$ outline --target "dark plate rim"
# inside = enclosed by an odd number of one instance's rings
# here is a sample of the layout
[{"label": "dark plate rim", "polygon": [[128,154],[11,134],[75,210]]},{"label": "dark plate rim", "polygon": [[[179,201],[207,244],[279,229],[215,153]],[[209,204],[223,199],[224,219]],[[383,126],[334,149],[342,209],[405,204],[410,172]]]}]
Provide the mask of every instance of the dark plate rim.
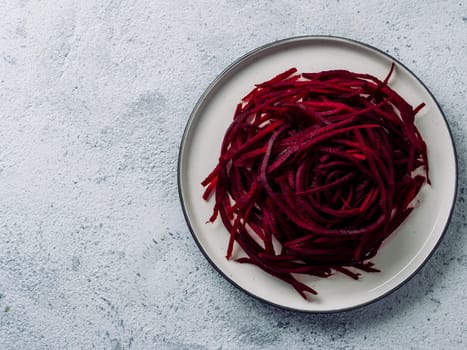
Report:
[{"label": "dark plate rim", "polygon": [[[284,310],[304,313],[321,314],[327,314],[338,313],[358,309],[376,302],[382,299],[396,291],[409,281],[423,268],[433,255],[438,248],[448,229],[456,203],[458,188],[458,160],[457,153],[452,133],[447,119],[440,105],[433,94],[423,82],[410,69],[397,59],[382,50],[370,45],[357,40],[339,36],[327,35],[304,35],[285,38],[268,43],[250,51],[235,60],[224,69],[209,85],[200,97],[194,107],[187,121],[180,144],[177,165],[177,182],[179,197],[184,217],[190,232],[199,249],[207,260],[216,271],[234,286],[251,297],[262,302]],[[426,258],[417,268],[414,272],[394,287],[381,295],[368,301],[348,307],[329,310],[307,310],[286,306],[272,302],[257,295],[240,286],[232,279],[219,269],[216,263],[211,259],[201,245],[191,225],[187,212],[181,189],[181,170],[182,154],[190,127],[198,112],[207,97],[221,81],[241,63],[251,57],[274,47],[291,42],[297,41],[316,40],[318,39],[326,39],[342,41],[362,46],[375,51],[390,59],[408,71],[421,85],[432,98],[441,113],[446,125],[450,138],[454,154],[455,178],[455,183],[454,194],[449,214],[442,232],[433,248]]]}]

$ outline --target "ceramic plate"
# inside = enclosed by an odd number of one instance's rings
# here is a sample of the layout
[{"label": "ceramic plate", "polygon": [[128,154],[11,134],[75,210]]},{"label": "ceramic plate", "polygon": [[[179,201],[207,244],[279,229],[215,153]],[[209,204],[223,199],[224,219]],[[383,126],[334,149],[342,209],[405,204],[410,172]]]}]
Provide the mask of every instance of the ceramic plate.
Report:
[{"label": "ceramic plate", "polygon": [[[178,169],[179,192],[187,223],[199,247],[209,261],[225,278],[248,294],[275,305],[296,310],[314,312],[327,312],[343,310],[363,305],[378,299],[394,290],[414,275],[430,256],[442,237],[449,221],[456,194],[457,175],[455,151],[449,129],[443,114],[435,99],[421,81],[403,65],[383,52],[370,46],[343,38],[308,36],[282,40],[257,49],[242,57],[227,68],[208,88],[195,107],[187,124],[180,149]],[[344,69],[356,72],[369,73],[384,80],[393,61],[397,66],[389,85],[414,106],[423,102],[427,104],[417,116],[417,126],[427,144],[430,169],[431,186],[425,185],[419,194],[419,204],[406,221],[384,242],[377,255],[371,260],[380,269],[381,273],[363,273],[361,279],[356,281],[338,273],[324,280],[310,275],[299,279],[319,292],[309,301],[305,300],[288,284],[271,276],[255,266],[226,260],[225,256],[228,239],[228,233],[219,219],[213,224],[206,223],[212,212],[213,201],[206,202],[202,199],[203,187],[199,184],[216,165],[224,133],[231,122],[236,105],[256,84],[267,80],[291,67],[296,67],[299,72],[314,72],[331,69]]]}]

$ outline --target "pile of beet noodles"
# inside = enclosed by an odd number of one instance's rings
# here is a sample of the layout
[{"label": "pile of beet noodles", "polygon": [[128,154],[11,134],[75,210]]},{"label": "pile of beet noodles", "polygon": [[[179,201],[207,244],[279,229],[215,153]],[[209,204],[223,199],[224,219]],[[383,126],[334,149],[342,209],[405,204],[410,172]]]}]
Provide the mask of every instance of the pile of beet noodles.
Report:
[{"label": "pile of beet noodles", "polygon": [[369,260],[376,254],[381,244],[407,217],[413,209],[411,203],[421,187],[428,179],[428,166],[426,145],[414,124],[414,117],[424,104],[414,108],[387,85],[394,69],[394,64],[384,82],[371,75],[341,70],[297,74],[294,67],[255,87],[237,106],[233,120],[223,140],[218,164],[202,183],[205,188],[203,199],[207,200],[215,193],[215,203],[211,223],[219,216],[230,234],[226,257],[231,260],[235,241],[247,256],[236,258],[237,262],[254,264],[270,274],[290,284],[306,299],[305,291],[316,295],[315,290],[296,279],[293,274],[306,274],[325,278],[338,271],[358,280],[359,274],[352,268],[368,272],[378,271]]}]

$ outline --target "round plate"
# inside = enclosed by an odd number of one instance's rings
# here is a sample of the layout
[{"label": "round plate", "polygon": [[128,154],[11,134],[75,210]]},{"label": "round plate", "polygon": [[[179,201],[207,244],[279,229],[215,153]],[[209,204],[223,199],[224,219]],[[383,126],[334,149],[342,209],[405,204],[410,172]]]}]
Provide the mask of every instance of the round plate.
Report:
[{"label": "round plate", "polygon": [[[401,63],[379,50],[364,44],[346,39],[334,37],[307,36],[287,39],[264,46],[247,54],[228,67],[208,88],[195,107],[185,129],[179,155],[178,172],[179,191],[184,214],[193,236],[202,252],[211,263],[225,278],[248,294],[275,305],[296,310],[314,312],[326,312],[343,310],[363,305],[378,299],[394,290],[414,275],[427,260],[439,242],[447,226],[456,196],[457,175],[455,149],[444,115],[434,98],[422,82]],[[299,72],[314,72],[332,69],[342,69],[371,74],[382,79],[387,75],[392,62],[396,62],[396,68],[389,85],[415,107],[424,101],[426,105],[417,116],[416,123],[427,145],[430,170],[431,186],[425,185],[419,194],[417,207],[403,224],[384,242],[377,255],[372,260],[381,273],[362,273],[361,279],[357,281],[338,273],[328,278],[297,275],[299,279],[318,291],[318,295],[305,300],[288,284],[266,273],[254,265],[236,263],[225,258],[227,244],[229,236],[221,221],[206,223],[212,212],[213,200],[207,202],[202,199],[203,188],[200,183],[217,164],[222,139],[227,128],[231,122],[236,105],[256,84],[267,80],[291,67],[296,67]]]}]

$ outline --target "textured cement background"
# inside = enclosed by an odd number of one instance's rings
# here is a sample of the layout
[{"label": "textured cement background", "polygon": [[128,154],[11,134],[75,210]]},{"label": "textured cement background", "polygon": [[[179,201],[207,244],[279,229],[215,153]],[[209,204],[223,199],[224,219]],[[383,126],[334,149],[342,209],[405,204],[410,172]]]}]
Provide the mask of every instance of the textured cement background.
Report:
[{"label": "textured cement background", "polygon": [[[230,0],[210,1],[68,1],[0,0],[0,349],[286,349],[467,349],[467,243],[466,234],[467,74],[467,3],[463,1],[234,1]],[[459,195],[449,230],[438,250],[418,275],[396,292],[368,307],[340,314],[314,315],[289,312],[260,303],[232,287],[208,264],[190,236],[179,205],[176,178],[178,148],[184,126],[197,99],[216,75],[237,57],[256,47],[281,38],[306,34],[330,34],[357,39],[379,47],[407,64],[430,88],[444,109],[453,133],[459,156]]]}]

